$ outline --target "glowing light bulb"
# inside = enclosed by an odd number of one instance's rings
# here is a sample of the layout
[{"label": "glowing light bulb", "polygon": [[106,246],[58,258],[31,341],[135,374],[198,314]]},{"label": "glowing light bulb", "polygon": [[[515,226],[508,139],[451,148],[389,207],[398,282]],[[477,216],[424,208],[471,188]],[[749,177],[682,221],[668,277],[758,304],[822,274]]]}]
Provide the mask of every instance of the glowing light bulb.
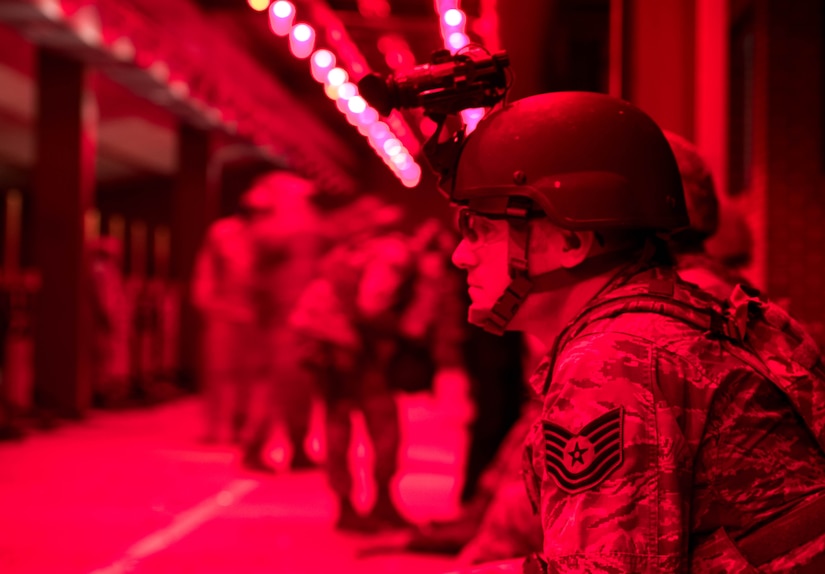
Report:
[{"label": "glowing light bulb", "polygon": [[295,26],[293,30],[293,35],[297,41],[302,42],[306,42],[312,37],[313,33],[312,28],[308,25],[302,23]]},{"label": "glowing light bulb", "polygon": [[327,84],[325,84],[324,91],[328,98],[332,100],[338,100],[338,86]]},{"label": "glowing light bulb", "polygon": [[270,0],[247,0],[248,4],[253,10],[260,11],[266,10],[268,8]]},{"label": "glowing light bulb", "polygon": [[468,134],[475,130],[481,119],[483,119],[485,112],[484,108],[474,108],[470,109],[466,109],[461,112],[461,116],[465,124],[465,132]]},{"label": "glowing light bulb", "polygon": [[348,78],[347,72],[341,68],[337,67],[333,67],[328,73],[326,82],[331,86],[339,87],[340,86],[347,82]]},{"label": "glowing light bulb", "polygon": [[291,2],[284,0],[279,0],[272,4],[271,8],[273,13],[276,17],[284,19],[295,15],[295,10],[294,6]]},{"label": "glowing light bulb", "polygon": [[370,134],[372,138],[376,143],[380,142],[382,146],[384,141],[386,140],[390,133],[389,128],[384,122],[378,121],[370,126]]},{"label": "glowing light bulb", "polygon": [[346,82],[338,87],[338,95],[339,99],[348,100],[358,95],[358,90],[356,85],[350,82]]},{"label": "glowing light bulb", "polygon": [[385,153],[390,157],[398,154],[402,152],[404,148],[400,141],[394,138],[390,138],[384,142],[383,147]]},{"label": "glowing light bulb", "polygon": [[336,60],[334,55],[328,50],[321,49],[314,52],[311,59],[311,72],[314,79],[319,82],[325,82],[325,81],[330,70],[335,66]]},{"label": "glowing light bulb", "polygon": [[311,54],[314,46],[315,32],[312,27],[305,23],[301,23],[293,26],[290,35],[290,49],[294,56],[301,59],[306,58]]},{"label": "glowing light bulb", "polygon": [[373,107],[367,106],[365,110],[359,114],[359,123],[364,126],[368,126],[378,121],[379,117],[378,113]]},{"label": "glowing light bulb", "polygon": [[412,164],[413,160],[409,153],[400,153],[399,154],[392,156],[391,160],[402,173],[406,169]]},{"label": "glowing light bulb", "polygon": [[282,37],[288,35],[292,27],[296,12],[293,4],[285,0],[278,0],[271,5],[269,11],[269,20],[270,26],[274,34]]},{"label": "glowing light bulb", "polygon": [[417,163],[413,162],[410,166],[405,169],[401,170],[402,179],[411,181],[413,184],[407,187],[413,187],[419,183],[421,176],[421,168]]},{"label": "glowing light bulb", "polygon": [[348,105],[349,111],[356,115],[361,113],[365,111],[367,106],[366,102],[363,97],[357,95],[349,99]]},{"label": "glowing light bulb", "polygon": [[446,24],[451,27],[457,27],[461,26],[464,21],[464,15],[463,11],[454,8],[446,11],[443,16],[443,19]]},{"label": "glowing light bulb", "polygon": [[448,42],[449,46],[452,50],[456,51],[460,49],[469,44],[469,39],[467,35],[463,33],[459,32],[455,32],[450,34],[448,38]]}]

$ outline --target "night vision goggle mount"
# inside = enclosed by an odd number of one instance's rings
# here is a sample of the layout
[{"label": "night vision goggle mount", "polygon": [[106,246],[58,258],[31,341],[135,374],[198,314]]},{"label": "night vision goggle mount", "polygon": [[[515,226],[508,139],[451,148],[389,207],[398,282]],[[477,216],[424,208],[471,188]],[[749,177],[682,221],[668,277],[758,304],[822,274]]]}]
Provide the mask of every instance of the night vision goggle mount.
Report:
[{"label": "night vision goggle mount", "polygon": [[451,134],[444,134],[447,118],[466,109],[495,106],[505,98],[509,85],[509,56],[503,51],[492,53],[480,46],[471,44],[455,54],[443,49],[432,54],[431,62],[385,78],[376,74],[367,75],[358,82],[359,92],[381,115],[388,116],[393,109],[423,108],[423,114],[437,123],[437,129],[424,145],[424,153],[432,168],[446,181],[453,178],[458,158],[465,136],[463,127]]}]

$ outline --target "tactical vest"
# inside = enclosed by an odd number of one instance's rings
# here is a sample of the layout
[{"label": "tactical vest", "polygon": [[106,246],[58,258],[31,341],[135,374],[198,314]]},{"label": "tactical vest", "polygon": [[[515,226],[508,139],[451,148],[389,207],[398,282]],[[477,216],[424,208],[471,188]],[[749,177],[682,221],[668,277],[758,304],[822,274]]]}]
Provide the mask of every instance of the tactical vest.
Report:
[{"label": "tactical vest", "polygon": [[[778,306],[762,298],[756,290],[741,284],[736,286],[727,300],[721,301],[678,279],[674,271],[667,268],[656,268],[650,281],[631,282],[608,290],[594,299],[560,334],[550,355],[549,373],[553,373],[554,363],[561,351],[589,325],[598,320],[615,318],[626,313],[655,313],[680,321],[719,340],[724,350],[744,363],[773,384],[785,395],[816,440],[825,459],[825,368],[817,345],[801,325]],[[736,548],[753,566],[759,566],[786,554],[825,533],[825,496],[821,495],[803,503],[766,525],[734,542]],[[812,574],[825,572],[825,552],[804,567],[793,571]],[[719,552],[717,536],[691,550],[692,556],[698,553],[710,555]]]}]

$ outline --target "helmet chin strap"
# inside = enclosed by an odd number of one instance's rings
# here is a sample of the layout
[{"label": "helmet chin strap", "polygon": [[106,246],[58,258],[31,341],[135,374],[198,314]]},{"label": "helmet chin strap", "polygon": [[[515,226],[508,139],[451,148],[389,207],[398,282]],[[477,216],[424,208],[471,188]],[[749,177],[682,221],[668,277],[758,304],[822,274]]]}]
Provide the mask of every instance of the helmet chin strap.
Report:
[{"label": "helmet chin strap", "polygon": [[528,266],[529,222],[527,215],[527,210],[508,208],[507,218],[508,228],[508,270],[511,280],[492,308],[483,310],[470,309],[468,318],[470,322],[493,334],[502,335],[524,301],[527,297],[536,287],[535,278],[529,276]]},{"label": "helmet chin strap", "polygon": [[[615,268],[620,260],[617,256],[628,252],[628,250],[606,252],[587,259],[573,269],[563,268],[556,269],[531,277],[528,268],[529,220],[526,213],[513,213],[508,209],[508,265],[511,281],[491,309],[479,310],[470,308],[468,318],[470,322],[493,334],[502,335],[530,293],[551,291],[571,286],[591,277],[594,277]],[[653,256],[652,245],[648,243],[639,263],[644,264]]]}]

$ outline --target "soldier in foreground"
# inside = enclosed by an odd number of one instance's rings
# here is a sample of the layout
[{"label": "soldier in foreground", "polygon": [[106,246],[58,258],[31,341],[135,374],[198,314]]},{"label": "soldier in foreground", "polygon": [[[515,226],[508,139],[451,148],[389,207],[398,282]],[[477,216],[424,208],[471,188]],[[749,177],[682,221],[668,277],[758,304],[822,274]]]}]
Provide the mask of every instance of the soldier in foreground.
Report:
[{"label": "soldier in foreground", "polygon": [[825,394],[825,377],[819,353],[809,336],[782,311],[746,288],[737,288],[725,304],[678,278],[662,236],[689,225],[680,175],[668,142],[652,120],[630,104],[598,94],[558,93],[530,97],[496,110],[467,138],[453,167],[442,171],[441,187],[459,207],[464,238],[453,254],[453,263],[466,271],[471,300],[469,320],[493,332],[520,330],[540,338],[549,351],[531,381],[544,406],[529,435],[525,456],[526,485],[544,530],[543,552],[524,563],[528,572],[825,572]]}]

